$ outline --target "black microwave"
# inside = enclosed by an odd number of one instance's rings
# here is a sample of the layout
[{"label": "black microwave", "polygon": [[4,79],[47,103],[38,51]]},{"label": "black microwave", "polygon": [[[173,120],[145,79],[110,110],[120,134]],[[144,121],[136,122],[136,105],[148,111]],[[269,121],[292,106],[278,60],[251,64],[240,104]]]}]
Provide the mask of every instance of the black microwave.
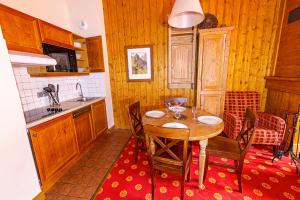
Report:
[{"label": "black microwave", "polygon": [[77,67],[76,55],[75,50],[65,48],[48,44],[44,43],[42,45],[43,49],[43,53],[51,57],[57,61],[57,65],[53,66],[46,66],[47,72],[78,72]]}]

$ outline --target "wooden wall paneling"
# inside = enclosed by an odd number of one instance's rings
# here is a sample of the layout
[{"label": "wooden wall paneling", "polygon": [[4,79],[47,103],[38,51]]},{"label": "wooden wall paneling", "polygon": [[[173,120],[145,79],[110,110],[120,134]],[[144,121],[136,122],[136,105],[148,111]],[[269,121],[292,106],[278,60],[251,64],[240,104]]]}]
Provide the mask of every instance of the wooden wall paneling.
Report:
[{"label": "wooden wall paneling", "polygon": [[[126,65],[125,52],[123,47],[126,46],[130,46],[131,44],[132,38],[131,40],[132,32],[131,23],[135,23],[132,21],[128,20],[128,22],[126,22],[129,17],[128,15],[131,11],[130,10],[130,6],[129,2],[124,2],[123,6],[125,6],[125,10],[119,12],[120,16],[118,24],[118,26],[123,27],[124,27],[124,30],[116,30],[119,31],[119,37],[122,42],[118,44],[118,53],[119,51],[118,61],[119,65],[124,66],[122,69],[121,67],[119,72],[121,77],[122,83],[123,88],[120,88],[120,93],[119,95],[123,96],[123,100],[119,102],[121,107],[130,103],[130,96],[128,96],[132,90],[131,87],[130,89],[131,84],[128,85],[126,76],[123,75],[126,74]],[[127,112],[123,112],[124,113],[120,113],[122,119],[123,117],[124,119],[123,124],[127,124],[128,120],[127,116]],[[119,109],[119,112],[122,112],[122,110],[123,109]]]},{"label": "wooden wall paneling", "polygon": [[[230,52],[229,59],[229,63],[227,79],[227,83],[226,87],[229,91],[233,90],[233,84],[235,68],[235,59],[237,51],[237,47],[238,47],[237,43],[237,39],[239,30],[239,26],[240,10],[241,0],[240,0],[233,1],[229,1],[232,3],[227,12],[229,13],[227,14],[233,15],[232,17],[232,21],[229,21],[228,23],[233,25],[235,29],[236,30],[232,32],[231,41]],[[229,4],[228,1],[227,4]]]},{"label": "wooden wall paneling", "polygon": [[[137,30],[138,36],[137,38],[138,44],[142,44],[140,45],[146,44],[145,39],[147,36],[145,35],[145,31],[146,27],[145,27],[144,23],[146,20],[146,16],[145,18],[144,13],[146,9],[143,5],[146,1],[145,0],[137,4],[137,24],[141,24],[140,25]],[[142,106],[143,105],[147,105],[146,97],[147,93],[142,91],[146,91],[146,82],[141,82],[139,85],[139,93]],[[147,94],[151,96],[152,96],[152,92],[151,94]]]},{"label": "wooden wall paneling", "polygon": [[[117,55],[120,55],[116,58],[117,60],[118,65],[122,66],[126,66],[125,61],[126,63],[125,56],[125,52],[123,47],[127,45],[126,43],[125,36],[125,31],[124,26],[125,28],[125,22],[124,17],[126,18],[124,10],[123,9],[118,12],[117,13],[117,20],[118,20],[116,25],[119,30],[117,30],[118,37],[120,42],[117,45],[118,51]],[[127,80],[126,76],[121,75],[127,72],[125,67],[123,68],[121,68],[119,72],[119,77],[123,86],[123,89],[120,89],[119,94],[124,97],[123,101],[120,102],[120,106],[128,104],[128,98],[126,94],[128,93],[128,85],[126,84]],[[127,113],[121,113],[122,115],[120,116],[124,119],[123,123],[126,124],[127,124]],[[116,2],[115,8],[117,9],[118,5],[119,5],[123,2],[119,0]]]},{"label": "wooden wall paneling", "polygon": [[[123,99],[121,98],[123,93],[123,89],[121,87],[123,82],[122,79],[122,70],[123,69],[115,67],[121,65],[120,60],[124,53],[124,51],[120,53],[120,43],[124,44],[123,43],[123,41],[122,36],[120,39],[120,32],[122,32],[120,23],[124,20],[123,19],[119,20],[118,16],[121,12],[118,11],[118,7],[122,6],[121,5],[119,0],[111,0],[109,5],[110,13],[111,11],[110,17],[112,25],[112,30],[113,34],[112,35],[114,39],[113,38],[112,47],[113,45],[112,51],[113,55],[112,60],[113,60],[112,64],[114,71],[114,78],[116,82],[121,83],[116,85],[116,91],[115,95],[118,100],[118,107],[114,108],[115,109],[116,109],[118,113],[116,114],[119,119],[120,123],[123,124],[125,119],[123,114],[119,111],[119,107],[121,106]],[[117,41],[119,42],[114,42]]]},{"label": "wooden wall paneling", "polygon": [[251,63],[252,65],[249,74],[249,88],[255,88],[256,81],[257,79],[257,75],[256,77],[258,67],[260,63],[260,49],[262,48],[263,26],[264,14],[264,10],[263,5],[265,5],[265,0],[263,0],[258,2],[257,20],[256,25],[256,29],[254,35],[255,41],[253,45],[253,49],[251,57]]},{"label": "wooden wall paneling", "polygon": [[249,8],[248,13],[252,13],[251,14],[252,17],[248,18],[247,32],[246,39],[246,46],[244,60],[245,58],[245,63],[243,67],[242,68],[242,74],[244,74],[245,75],[243,79],[241,80],[242,82],[241,89],[243,90],[247,90],[249,82],[251,63],[251,57],[253,49],[253,44],[255,40],[254,33],[255,35],[255,23],[257,19],[258,8],[257,3],[258,5],[258,1],[250,1],[249,4]]},{"label": "wooden wall paneling", "polygon": [[[106,29],[110,70],[110,74],[115,121],[116,127],[128,127],[126,120],[126,106],[137,99],[141,101],[143,111],[147,110],[148,108],[162,106],[164,99],[173,96],[186,96],[189,100],[188,104],[192,106],[194,98],[194,90],[190,89],[167,89],[167,15],[170,13],[174,0],[103,0],[103,5]],[[276,0],[272,1],[266,0],[237,0],[233,1],[227,0],[218,2],[214,0],[200,0],[203,8],[204,12],[209,12],[216,15],[220,24],[236,27],[232,33],[229,60],[227,84],[227,90],[258,90],[264,99],[266,92],[264,86],[265,82],[264,77],[272,73],[274,59],[271,58],[277,43],[278,37],[278,26],[280,25],[282,8],[278,7],[284,0]],[[141,44],[153,44],[153,55],[154,81],[147,83],[137,83],[133,82],[129,83],[126,80],[124,46],[138,45]],[[264,100],[262,99],[262,108],[264,108]]]},{"label": "wooden wall paneling", "polygon": [[[118,70],[119,69],[115,67],[118,65],[116,58],[116,54],[117,55],[121,56],[117,50],[116,44],[115,40],[119,40],[118,39],[117,35],[119,30],[117,28],[117,21],[116,16],[117,12],[115,11],[115,7],[116,5],[115,0],[112,0],[108,6],[110,22],[109,22],[111,25],[111,32],[110,32],[112,40],[111,45],[111,49],[110,53],[112,54],[111,60],[113,72],[114,73],[110,75],[114,77],[114,81],[117,83],[120,83],[119,75]],[[114,109],[118,112],[113,116],[117,117],[117,120],[121,122],[122,117],[119,112],[119,102],[120,97],[119,96],[121,91],[120,88],[120,84],[116,84],[115,87],[114,98],[119,100],[118,101],[117,104],[118,106],[115,106]]]},{"label": "wooden wall paneling", "polygon": [[270,75],[271,76],[275,74],[276,64],[277,57],[278,53],[279,43],[282,30],[283,20],[284,12],[286,4],[286,0],[281,0],[283,1],[278,2],[276,6],[276,10],[274,14],[274,21],[278,21],[278,23],[273,23],[272,30],[272,34],[271,45],[270,49],[274,50],[272,52],[270,51],[271,56],[269,56],[269,60],[266,74]]},{"label": "wooden wall paneling", "polygon": [[[262,43],[263,45],[261,46],[259,55],[260,61],[258,67],[257,73],[257,77],[264,77],[266,72],[267,64],[268,60],[267,56],[269,56],[268,53],[270,42],[271,36],[270,27],[272,28],[273,9],[274,9],[273,3],[277,4],[276,3],[276,1],[271,1],[273,2],[262,2],[264,3],[263,5],[270,7],[270,11],[264,11],[264,16],[265,20],[263,21],[262,22],[262,28],[263,26],[262,33]],[[256,79],[255,86],[255,90],[260,92],[261,95],[260,99],[261,103],[261,105],[265,105],[265,101],[266,91],[264,88],[265,81],[264,80],[260,81],[263,83],[259,83]],[[261,106],[262,109],[265,106]]]},{"label": "wooden wall paneling", "polygon": [[[269,58],[270,57],[272,57],[273,51],[271,48],[272,33],[273,21],[275,17],[275,14],[276,6],[279,5],[277,1],[271,1],[269,4],[270,11],[266,13],[266,20],[264,20],[264,29],[263,40],[265,45],[263,47],[261,51],[262,59],[258,76],[260,77],[264,77],[266,75],[268,66]],[[267,91],[265,88],[265,80],[262,80],[263,84],[256,82],[256,91],[259,91],[261,94],[261,105],[265,105]],[[274,65],[274,63],[271,64]]]},{"label": "wooden wall paneling", "polygon": [[286,1],[288,0],[283,0],[280,2],[280,6],[277,6],[277,14],[276,16],[279,23],[274,23],[275,28],[273,28],[274,32],[278,34],[274,34],[273,38],[274,44],[273,45],[274,53],[271,55],[273,56],[269,58],[270,60],[271,66],[270,64],[271,69],[269,75],[271,76],[275,75],[275,72],[277,61],[279,47],[281,34],[282,34],[283,24],[284,16],[284,12],[286,8]]},{"label": "wooden wall paneling", "polygon": [[248,18],[249,14],[247,9],[249,8],[249,1],[244,1],[241,5],[239,28],[239,33],[237,38],[238,40],[237,46],[238,44],[235,60],[236,64],[235,65],[234,77],[233,86],[233,90],[242,90],[243,88],[243,81],[245,81],[246,80],[242,78],[242,73],[245,77],[246,74],[243,74],[243,68],[245,67],[243,62],[246,44],[247,29],[248,23]]},{"label": "wooden wall paneling", "polygon": [[166,33],[164,29],[166,27],[163,21],[162,22],[164,13],[166,7],[163,5],[166,5],[166,0],[161,0],[163,1],[156,1],[157,15],[157,42],[157,69],[157,74],[158,78],[154,83],[158,89],[157,93],[159,98],[158,104],[156,105],[162,105],[161,101],[164,101],[160,98],[165,95],[166,95],[165,87],[166,87],[165,82],[163,81],[166,75],[167,75],[166,70],[164,67],[165,61],[168,58],[164,55],[167,55],[164,48],[164,43],[168,42],[167,41],[165,35]]},{"label": "wooden wall paneling", "polygon": [[[125,9],[124,8],[123,14],[123,24],[124,30],[123,35],[124,39],[123,39],[126,45],[131,45],[131,29],[130,25],[131,21],[129,20],[124,20],[124,19],[128,18],[128,14],[126,14],[130,12],[130,5],[128,1],[124,0],[122,1],[123,5]],[[126,84],[127,82],[127,80],[125,76],[123,76],[124,94],[124,105],[129,105],[131,96],[130,97],[131,91],[130,85]],[[120,58],[121,58],[121,63],[123,66],[127,66],[126,65],[126,63],[125,54],[123,53]],[[120,52],[124,51],[124,48],[123,50],[121,46],[120,48]],[[124,68],[124,74],[126,71],[125,67]],[[127,114],[126,117],[127,121],[128,120],[127,118]]]},{"label": "wooden wall paneling", "polygon": [[300,59],[299,55],[300,51],[300,32],[299,30],[300,20],[296,21],[292,23],[288,24],[288,18],[289,12],[295,9],[296,8],[300,7],[300,2],[297,0],[288,0],[290,1],[286,1],[286,6],[284,18],[282,27],[282,31],[279,48],[278,55],[277,65],[275,74],[276,76],[291,77],[300,77]]},{"label": "wooden wall paneling", "polygon": [[[143,9],[144,19],[143,23],[144,31],[144,43],[147,44],[151,44],[150,35],[150,2],[149,0],[145,0],[144,2],[143,0]],[[145,97],[144,96],[145,100],[147,106],[148,105],[152,106],[152,102],[153,96],[147,95],[149,91],[150,93],[151,91],[151,84],[147,83],[145,83],[144,91]],[[152,66],[154,66],[154,65],[152,62]],[[153,62],[153,60],[151,61]],[[152,47],[153,49],[153,46]]]},{"label": "wooden wall paneling", "polygon": [[222,3],[217,3],[216,8],[216,16],[217,14],[220,20],[220,22],[218,23],[222,24],[224,19],[224,9],[226,4],[224,3],[220,4]]},{"label": "wooden wall paneling", "polygon": [[[256,76],[259,77],[261,76],[262,72],[262,67],[265,67],[261,64],[263,64],[266,53],[265,51],[268,44],[265,42],[267,42],[267,38],[265,38],[270,36],[266,36],[267,34],[267,28],[269,28],[265,26],[266,19],[268,18],[268,13],[272,10],[268,11],[264,9],[262,13],[262,16],[263,14],[265,20],[262,21],[262,27],[261,32],[262,30],[261,39],[261,44],[262,44],[260,48],[259,55],[259,59],[256,72]],[[261,7],[264,8],[265,6],[269,6],[271,5],[267,4],[267,1],[261,1]],[[260,83],[257,83],[257,81],[255,81],[255,85],[254,89],[258,91],[260,86]]]},{"label": "wooden wall paneling", "polygon": [[[136,16],[137,12],[136,3],[137,5],[137,0],[131,0],[130,3],[130,14],[131,24],[130,22],[131,30],[131,45],[139,45],[139,43],[137,41],[137,28],[141,26],[141,24],[137,24],[137,20]],[[140,84],[133,83],[129,83],[129,84],[131,87],[131,94],[133,94],[134,95],[130,97],[133,98],[133,102],[140,100],[139,93],[139,88]],[[122,124],[123,126],[125,125],[123,124]]]},{"label": "wooden wall paneling", "polygon": [[[269,61],[268,63],[267,70],[266,74],[270,76],[274,75],[275,73],[276,66],[277,62],[277,58],[279,47],[280,38],[282,30],[283,20],[284,16],[284,12],[286,5],[286,0],[281,0],[283,1],[277,2],[275,14],[274,12],[274,20],[276,20],[280,23],[273,23],[272,32],[272,41],[270,47]],[[266,91],[263,95],[263,101],[266,101],[267,99],[267,93]],[[267,89],[264,90],[267,91]]]},{"label": "wooden wall paneling", "polygon": [[150,23],[151,36],[150,40],[153,45],[153,57],[154,77],[154,83],[150,85],[152,85],[152,91],[149,92],[154,93],[153,104],[150,106],[158,105],[160,100],[160,95],[158,95],[159,91],[159,86],[158,81],[160,78],[158,68],[158,33],[157,31],[158,27],[157,20],[158,22],[157,3],[159,1],[153,0],[151,0],[150,3],[150,10],[151,10],[150,14],[151,24]]},{"label": "wooden wall paneling", "polygon": [[233,7],[233,3],[236,3],[236,1],[232,2],[234,1],[226,0],[225,3],[226,1],[224,8],[223,19],[220,21],[218,21],[222,24],[231,24],[231,23],[233,19],[233,11],[232,13]]},{"label": "wooden wall paneling", "polygon": [[155,23],[156,35],[154,36],[154,40],[156,47],[156,53],[155,58],[156,56],[156,61],[155,68],[156,68],[154,77],[155,76],[156,77],[153,84],[154,85],[154,89],[153,93],[157,96],[155,104],[157,105],[160,103],[161,99],[162,92],[161,91],[162,86],[160,85],[164,83],[159,82],[162,76],[162,70],[160,66],[160,51],[159,34],[162,34],[160,30],[159,22],[160,18],[160,13],[161,15],[162,10],[159,10],[160,1],[156,0],[155,5],[155,13],[156,17],[153,19],[155,19]]}]

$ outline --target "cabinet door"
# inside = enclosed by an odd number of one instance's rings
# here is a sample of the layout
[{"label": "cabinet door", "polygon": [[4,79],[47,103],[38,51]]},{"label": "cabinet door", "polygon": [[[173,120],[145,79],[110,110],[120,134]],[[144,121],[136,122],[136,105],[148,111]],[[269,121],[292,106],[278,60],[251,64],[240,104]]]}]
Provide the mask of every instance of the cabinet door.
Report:
[{"label": "cabinet door", "polygon": [[105,104],[105,100],[98,102],[92,105],[92,113],[94,129],[94,137],[96,137],[107,129],[106,111]]},{"label": "cabinet door", "polygon": [[77,154],[78,150],[76,141],[75,132],[72,115],[66,115],[46,123],[30,129],[30,133],[32,144],[39,173],[42,183],[43,183],[53,176],[55,173]]},{"label": "cabinet door", "polygon": [[227,73],[228,59],[230,40],[230,33],[232,29],[230,26],[225,28],[207,29],[199,31],[199,45],[198,64],[197,87],[197,99],[196,103],[198,107],[200,107],[213,114],[222,117],[224,108],[224,98],[226,87]]},{"label": "cabinet door", "polygon": [[201,109],[203,109],[208,112],[220,117],[223,117],[223,112],[222,112],[224,105],[224,95],[220,94],[202,94],[200,98],[201,104]]},{"label": "cabinet door", "polygon": [[21,51],[35,53],[42,53],[41,42],[38,27],[37,19],[5,6],[0,4],[0,25],[2,28],[3,35],[6,41],[8,49],[11,50]]},{"label": "cabinet door", "polygon": [[185,29],[181,30],[172,28],[170,26],[169,30],[168,47],[168,77],[168,88],[193,88],[194,85],[195,69],[196,33],[196,29]]},{"label": "cabinet door", "polygon": [[225,84],[224,79],[226,79],[224,72],[227,72],[225,68],[226,63],[224,63],[226,48],[226,35],[222,34],[209,34],[201,37],[200,47],[201,51],[200,57],[199,57],[201,65],[199,66],[199,70],[201,70],[201,91],[220,91],[225,89]]},{"label": "cabinet door", "polygon": [[191,84],[193,81],[192,59],[193,48],[192,44],[172,44],[171,47],[171,54],[172,54],[170,71],[171,75],[171,79],[170,83],[173,84]]},{"label": "cabinet door", "polygon": [[67,48],[71,49],[75,48],[73,46],[73,34],[70,32],[59,27],[53,25],[49,23],[39,20],[38,20],[41,36],[42,42],[50,44]]},{"label": "cabinet door", "polygon": [[77,139],[78,145],[80,151],[84,150],[92,141],[93,139],[92,129],[91,118],[91,111],[83,113],[82,114],[74,118]]},{"label": "cabinet door", "polygon": [[91,37],[86,39],[86,43],[88,56],[88,60],[89,64],[90,72],[103,72],[105,71],[104,66],[103,51],[102,44],[102,40],[101,36],[97,36],[95,37]]}]

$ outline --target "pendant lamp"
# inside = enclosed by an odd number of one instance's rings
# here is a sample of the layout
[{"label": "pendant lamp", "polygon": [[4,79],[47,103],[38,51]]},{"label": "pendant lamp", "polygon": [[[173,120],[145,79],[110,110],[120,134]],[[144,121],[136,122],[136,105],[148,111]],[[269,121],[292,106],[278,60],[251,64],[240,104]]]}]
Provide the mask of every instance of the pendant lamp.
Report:
[{"label": "pendant lamp", "polygon": [[199,0],[175,0],[175,1],[170,17],[169,15],[168,24],[171,26],[175,28],[189,28],[197,25],[203,21],[205,17],[201,6]]}]

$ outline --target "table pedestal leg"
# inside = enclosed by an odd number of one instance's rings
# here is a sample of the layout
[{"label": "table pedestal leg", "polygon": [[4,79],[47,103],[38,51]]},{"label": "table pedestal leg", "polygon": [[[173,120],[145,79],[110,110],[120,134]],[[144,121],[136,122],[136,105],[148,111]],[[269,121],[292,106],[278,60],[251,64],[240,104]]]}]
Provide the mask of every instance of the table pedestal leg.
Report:
[{"label": "table pedestal leg", "polygon": [[206,140],[201,140],[199,143],[200,147],[199,156],[199,181],[198,186],[200,189],[204,189],[206,187],[203,185],[204,171],[206,156],[206,147],[208,143],[208,142],[207,138]]}]

